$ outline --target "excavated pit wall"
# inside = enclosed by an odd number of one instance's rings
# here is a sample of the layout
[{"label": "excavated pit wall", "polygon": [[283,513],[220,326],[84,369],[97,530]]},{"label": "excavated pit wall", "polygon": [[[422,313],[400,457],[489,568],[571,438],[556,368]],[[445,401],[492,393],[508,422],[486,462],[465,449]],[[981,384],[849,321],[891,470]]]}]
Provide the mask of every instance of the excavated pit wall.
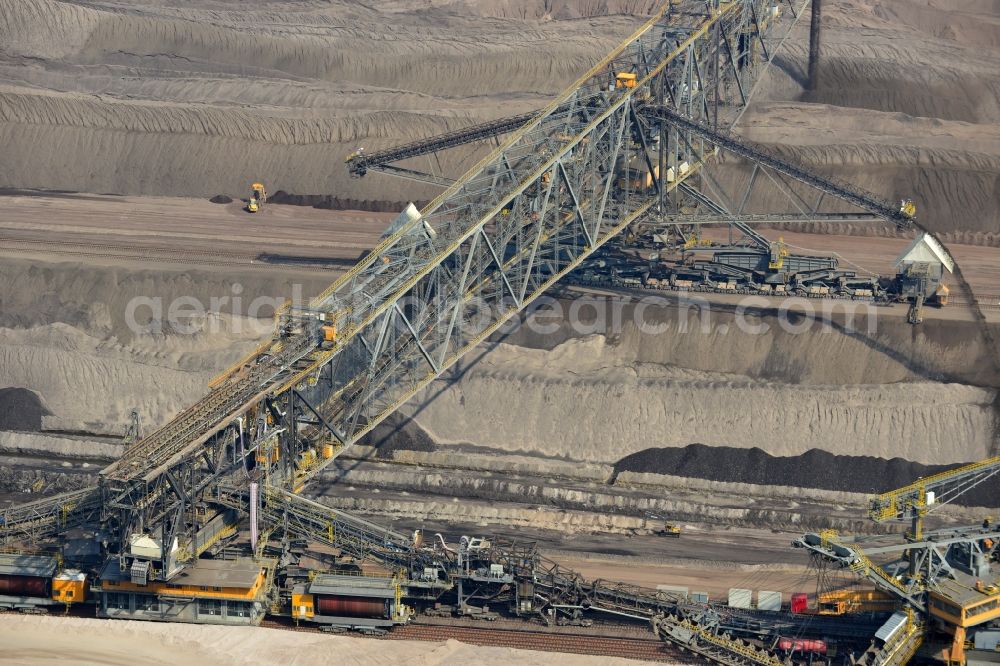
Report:
[{"label": "excavated pit wall", "polygon": [[[464,451],[460,457],[449,451],[427,452],[397,451],[391,456],[394,464],[380,463],[356,467],[351,461],[370,459],[374,452],[362,450],[353,451],[335,485],[313,490],[333,505],[391,519],[442,520],[535,527],[571,533],[576,532],[649,533],[660,526],[646,517],[647,512],[670,516],[671,520],[796,530],[838,529],[847,533],[868,533],[876,528],[864,518],[868,495],[808,488],[738,484],[658,474],[624,472],[613,477],[611,466],[581,465],[554,460],[501,457]],[[937,514],[949,522],[966,523],[982,520],[982,508],[948,507]],[[387,498],[381,494],[419,494],[420,501],[398,496]]]},{"label": "excavated pit wall", "polygon": [[[303,2],[284,12],[227,1],[203,8],[196,3],[71,3],[48,0],[2,0],[0,8],[0,143],[0,186],[182,196],[245,195],[246,184],[266,173],[271,191],[370,202],[429,200],[437,193],[431,188],[374,176],[356,180],[336,165],[360,146],[370,151],[423,138],[478,122],[541,108],[641,23],[659,3],[648,0],[532,2],[527,1],[422,3],[415,0],[378,4]],[[755,97],[759,105],[746,116],[740,131],[830,174],[843,176],[888,198],[915,196],[924,222],[938,232],[971,233],[967,240],[996,243],[1000,163],[1000,79],[995,64],[999,47],[991,7],[971,6],[959,11],[912,1],[888,5],[878,0],[831,0],[826,7],[820,89],[808,96],[804,88],[808,21],[803,22],[782,50]],[[472,166],[483,153],[467,149],[445,153],[440,166],[453,176]]]},{"label": "excavated pit wall", "polygon": [[0,431],[0,454],[30,456],[42,458],[70,458],[80,460],[92,460],[96,466],[101,462],[113,461],[122,455],[124,444],[118,441],[104,439],[100,440],[83,436],[72,436],[47,433],[36,433],[5,431]]},{"label": "excavated pit wall", "polygon": [[[867,530],[856,511],[832,509],[822,516],[797,510],[797,505],[784,501],[747,499],[731,500],[697,494],[664,492],[665,497],[623,493],[618,487],[568,488],[538,481],[506,480],[489,477],[463,478],[450,471],[439,472],[372,469],[352,471],[341,482],[353,489],[379,489],[380,494],[352,493],[349,497],[332,500],[338,505],[345,502],[364,513],[434,520],[444,518],[499,525],[509,520],[512,525],[531,526],[562,531],[651,531],[659,528],[658,522],[643,518],[646,512],[670,516],[672,520],[749,526],[815,530],[833,527],[840,529]],[[416,494],[420,499],[383,498],[379,495],[393,490]],[[338,489],[333,487],[330,496],[336,498]]]},{"label": "excavated pit wall", "polygon": [[[233,313],[234,285],[240,285],[246,306],[259,295],[278,302],[295,294],[293,284],[301,284],[304,298],[327,287],[331,278],[322,274],[297,277],[278,271],[211,272],[206,270],[146,269],[85,265],[72,262],[49,264],[5,257],[0,266],[0,388],[26,389],[36,394],[44,408],[41,427],[48,429],[118,434],[131,409],[137,408],[146,427],[160,425],[205,393],[210,379],[255,346],[273,330],[272,309],[261,308],[262,319],[247,317],[244,311]],[[165,313],[180,298],[193,299],[207,307],[216,302],[220,304],[215,312],[192,322],[196,332],[187,335],[172,329],[168,322],[150,321],[150,308],[136,308],[131,318],[139,327],[130,326],[129,304],[136,299],[160,298]]]},{"label": "excavated pit wall", "polygon": [[[620,330],[603,330],[590,304],[579,309],[583,334],[566,318],[545,320],[548,333],[523,325],[477,363],[481,349],[404,409],[442,444],[470,442],[502,450],[564,456],[575,460],[608,463],[645,448],[700,443],[761,448],[775,454],[795,454],[813,448],[930,463],[958,462],[982,458],[992,445],[996,370],[975,323],[930,319],[915,328],[897,316],[878,316],[874,333],[862,318],[847,332],[842,319],[812,324],[804,334],[789,333],[767,312],[746,321],[770,326],[766,334],[749,336],[738,329],[732,307],[714,303],[705,329],[700,313],[662,304],[645,309],[644,320],[666,326],[657,336],[641,333],[635,325],[636,304],[622,306]],[[0,264],[0,287],[6,295],[0,318],[0,386],[27,389],[40,396],[44,428],[118,433],[131,408],[138,407],[145,424],[155,427],[205,392],[208,380],[256,343],[262,329],[223,312],[213,318],[216,333],[137,335],[122,324],[130,298],[157,294],[168,300],[189,294],[206,303],[240,281],[245,293],[288,294],[290,278],[284,275],[134,270],[63,264],[38,265],[12,258]],[[325,287],[328,277],[303,279],[306,295]],[[563,301],[563,312],[571,312],[575,302]]]},{"label": "excavated pit wall", "polygon": [[[256,314],[267,320],[274,314],[268,303],[292,297],[297,283],[306,299],[328,287],[332,277],[321,274],[294,274],[288,271],[181,269],[168,266],[144,268],[96,265],[69,261],[56,263],[42,262],[5,256],[0,263],[0,286],[2,297],[0,312],[0,329],[24,329],[56,323],[66,324],[94,336],[114,338],[121,344],[131,343],[138,334],[128,324],[129,303],[136,299],[158,298],[167,305],[180,298],[192,298],[207,306],[218,303],[215,310],[222,314],[232,314],[234,284],[240,284],[243,307],[248,309],[252,300],[261,297],[268,299]],[[172,335],[168,328],[163,328],[164,347],[180,347],[186,336]],[[148,324],[150,309],[136,307],[134,317],[139,324]],[[218,324],[224,334],[231,327]],[[220,337],[219,347],[229,341]]]},{"label": "excavated pit wall", "polygon": [[880,316],[877,331],[845,334],[838,323],[817,323],[805,334],[787,333],[769,313],[759,320],[771,327],[768,333],[756,336],[740,332],[732,313],[714,309],[706,330],[680,330],[688,312],[669,307],[655,312],[666,328],[659,336],[641,333],[626,309],[622,331],[612,336],[582,335],[565,319],[543,336],[523,327],[483,354],[479,352],[404,408],[441,446],[471,443],[513,453],[524,453],[606,464],[649,448],[684,446],[696,441],[710,446],[758,447],[773,455],[798,455],[815,448],[837,454],[904,459],[927,464],[949,464],[984,459],[995,447],[996,370],[974,322],[930,321],[916,328],[897,317]]},{"label": "excavated pit wall", "polygon": [[[645,517],[649,511],[679,521],[798,530],[838,529],[847,533],[869,533],[875,527],[863,518],[868,495],[804,487],[726,482],[672,475],[617,471],[610,465],[583,464],[557,460],[471,452],[395,450],[375,463],[382,451],[359,444],[315,482],[308,491],[337,506],[392,519],[435,521],[445,517],[455,521],[494,525],[518,525],[570,533],[582,532],[632,534],[648,534],[659,528],[658,522]],[[23,469],[0,464],[0,493],[53,493],[94,485],[97,471],[120,454],[122,443],[56,435],[4,432],[0,434],[0,456],[69,459],[58,469]],[[950,506],[937,513],[949,523],[967,523],[980,520],[984,509]],[[403,499],[412,493],[421,499]]]},{"label": "excavated pit wall", "polygon": [[[746,311],[741,321],[751,327],[765,326],[760,333],[747,334],[742,331],[735,304],[698,300],[698,294],[690,294],[691,304],[679,304],[674,296],[661,300],[656,292],[612,294],[563,291],[554,307],[545,305],[531,314],[538,325],[518,324],[491,338],[490,342],[537,350],[553,351],[563,343],[593,335],[607,338],[607,351],[616,358],[626,358],[640,364],[659,364],[700,371],[727,373],[793,384],[893,384],[907,382],[936,381],[988,387],[1000,385],[1000,371],[988,342],[984,341],[980,324],[974,321],[929,318],[920,326],[909,325],[901,315],[861,303],[853,322],[844,315],[852,301],[811,301],[818,321],[807,323],[790,313],[784,326],[777,307]],[[635,322],[664,327],[651,333],[641,331]],[[649,307],[642,304],[649,297],[656,299]],[[466,359],[479,357],[482,350],[476,350]],[[825,308],[830,308],[828,320],[824,318]]]},{"label": "excavated pit wall", "polygon": [[[302,194],[329,194],[363,200],[385,199],[386,182],[361,185],[341,167],[344,157],[362,145],[370,150],[507,114],[542,108],[553,93],[578,77],[642,23],[642,14],[653,2],[489,3],[431,7],[421,2],[381,4],[307,2],[283,12],[236,2],[208,8],[189,3],[154,6],[109,2],[87,7],[49,0],[3,0],[0,4],[0,42],[7,57],[0,62],[0,139],[6,149],[0,160],[6,186],[102,192],[196,196],[243,195],[247,183],[266,173],[270,188]],[[399,195],[411,199],[428,199],[428,188],[417,188],[425,194]],[[60,155],[59,160],[39,160],[38,155]],[[106,168],[92,168],[96,154]]]}]

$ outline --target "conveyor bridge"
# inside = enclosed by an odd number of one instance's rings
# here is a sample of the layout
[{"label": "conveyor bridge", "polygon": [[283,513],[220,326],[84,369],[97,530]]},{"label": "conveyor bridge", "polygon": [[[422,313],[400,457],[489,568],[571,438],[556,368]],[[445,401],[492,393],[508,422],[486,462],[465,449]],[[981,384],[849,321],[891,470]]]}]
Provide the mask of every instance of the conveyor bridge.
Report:
[{"label": "conveyor bridge", "polygon": [[[291,303],[279,312],[275,336],[213,383],[209,394],[156,431],[134,442],[120,460],[102,470],[99,491],[89,490],[5,511],[2,539],[32,540],[99,517],[124,572],[130,566],[130,540],[136,535],[155,537],[161,556],[149,575],[164,581],[185,565],[173,553],[195,553],[199,513],[208,505],[249,513],[249,485],[265,478],[260,520],[363,556],[401,564],[415,554],[405,537],[295,495],[347,449],[623,230],[638,221],[676,209],[676,200],[705,190],[694,184],[708,178],[719,147],[902,225],[898,213],[858,190],[807,173],[719,130],[737,119],[748,102],[755,83],[805,8],[806,0],[784,0],[788,16],[780,16],[771,0],[665,2],[649,21],[538,113],[453,133],[438,140],[438,148],[509,132],[505,141],[420,211],[408,213],[366,257],[310,303]],[[774,658],[712,631],[710,616],[677,615],[676,599],[618,584],[585,581],[572,572],[540,560],[536,583],[548,603],[571,604],[657,620],[660,628],[694,627],[703,655],[726,664],[771,663]],[[424,149],[414,145],[375,157],[403,159]],[[350,168],[360,171],[374,167],[377,160],[358,156]],[[621,177],[622,165],[638,165],[639,177]],[[733,207],[717,200],[713,214],[733,214]]]}]

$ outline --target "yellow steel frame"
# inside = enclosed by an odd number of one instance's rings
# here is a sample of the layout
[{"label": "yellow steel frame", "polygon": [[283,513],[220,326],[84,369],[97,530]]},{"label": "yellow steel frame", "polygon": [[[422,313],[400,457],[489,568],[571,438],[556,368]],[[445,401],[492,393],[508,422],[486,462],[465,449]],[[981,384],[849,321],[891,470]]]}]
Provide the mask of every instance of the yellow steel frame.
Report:
[{"label": "yellow steel frame", "polygon": [[874,496],[872,500],[872,510],[868,513],[873,520],[880,522],[899,517],[904,514],[907,508],[913,507],[919,510],[927,508],[926,497],[926,491],[959,476],[1000,466],[1000,456],[995,456],[984,460],[926,477],[904,487]]},{"label": "yellow steel frame", "polygon": [[101,581],[101,588],[107,590],[132,592],[165,596],[204,598],[251,601],[256,600],[263,589],[267,574],[263,567],[258,574],[254,584],[249,588],[220,587],[217,591],[212,588],[201,589],[202,586],[182,586],[161,582],[156,582],[143,586],[135,584],[130,581]]}]

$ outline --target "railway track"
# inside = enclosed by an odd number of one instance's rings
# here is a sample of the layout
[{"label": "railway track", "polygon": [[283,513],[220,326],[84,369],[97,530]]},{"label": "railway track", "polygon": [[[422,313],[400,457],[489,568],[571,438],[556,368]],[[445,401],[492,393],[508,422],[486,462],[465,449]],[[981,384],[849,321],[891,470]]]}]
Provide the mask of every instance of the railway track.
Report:
[{"label": "railway track", "polygon": [[703,662],[654,638],[596,636],[582,633],[553,633],[535,630],[432,625],[414,623],[396,628],[383,638],[389,640],[408,640],[443,641],[451,639],[476,645],[576,654],[627,658],[658,662],[699,664]]},{"label": "railway track", "polygon": [[[743,295],[750,295],[774,298],[804,298],[829,301],[851,301],[868,303],[876,307],[886,307],[898,304],[897,302],[877,297],[859,297],[835,293],[806,294],[796,293],[779,294],[759,292],[749,288],[733,289],[720,289],[702,285],[681,289],[670,286],[659,286],[653,287],[611,280],[569,279],[566,284],[580,288],[609,289],[643,294],[654,293],[682,294],[692,298],[702,294]],[[1000,295],[982,295],[972,299],[950,296],[947,305],[943,308],[954,308],[977,307],[982,311],[1000,311]]]},{"label": "railway track", "polygon": [[[385,635],[367,637],[378,640],[408,640],[440,642],[454,640],[473,645],[551,652],[625,658],[666,663],[700,664],[707,663],[692,655],[652,637],[626,636],[617,637],[578,633],[558,633],[532,629],[496,627],[472,627],[452,625],[414,623],[393,628]],[[267,618],[262,622],[261,627],[276,629],[317,633],[325,633],[320,627],[296,625],[288,618]],[[363,636],[359,634],[348,634],[354,636]]]},{"label": "railway track", "polygon": [[970,300],[966,298],[949,297],[949,305],[965,306],[966,307],[975,305],[980,309],[984,311],[1000,311],[1000,296],[981,296]]},{"label": "railway track", "polygon": [[[375,640],[409,640],[439,642],[454,640],[473,645],[562,653],[624,658],[665,663],[698,664],[706,663],[692,655],[653,638],[643,638],[636,636],[613,637],[578,633],[556,633],[539,630],[492,627],[474,627],[413,623],[391,629],[386,635],[367,637],[361,634],[351,633],[351,637],[371,638]],[[260,624],[261,628],[312,633],[327,634],[320,627],[297,625],[289,618],[269,617]],[[95,618],[95,608],[89,604],[72,607],[65,611],[47,611],[35,614],[57,617]],[[19,611],[0,610],[1,614],[20,614]]]}]

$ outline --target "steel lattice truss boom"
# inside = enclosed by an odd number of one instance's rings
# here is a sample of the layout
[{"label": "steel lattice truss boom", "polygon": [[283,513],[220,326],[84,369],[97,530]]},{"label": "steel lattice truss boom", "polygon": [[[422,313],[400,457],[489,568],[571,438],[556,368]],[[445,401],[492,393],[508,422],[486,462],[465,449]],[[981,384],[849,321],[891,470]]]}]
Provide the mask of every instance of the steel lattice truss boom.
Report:
[{"label": "steel lattice truss boom", "polygon": [[[811,206],[802,200],[798,212],[755,214],[733,211],[687,183],[680,184],[681,191],[706,206],[709,212],[696,215],[685,213],[676,216],[680,222],[687,224],[708,224],[738,221],[742,223],[823,222],[863,222],[886,220],[893,222],[901,229],[909,226],[914,219],[895,206],[856,186],[819,175],[804,167],[778,157],[764,149],[723,130],[714,130],[709,126],[694,122],[666,107],[637,105],[637,112],[645,123],[661,123],[675,120],[697,135],[750,160],[755,167],[748,190],[752,189],[760,168],[771,168],[819,191],[821,195],[828,195],[858,207],[858,212],[819,212],[821,201]],[[372,170],[388,174],[450,186],[454,181],[446,178],[405,168],[395,163],[417,156],[431,154],[518,130],[540,112],[497,120],[381,151],[352,156],[347,163],[352,175],[361,176]]]},{"label": "steel lattice truss boom", "polygon": [[101,497],[96,488],[88,488],[57,495],[29,503],[0,510],[0,545],[23,541],[30,542],[80,526],[99,518],[101,509]]},{"label": "steel lattice truss boom", "polygon": [[120,458],[101,473],[105,479],[123,482],[141,478],[149,482],[155,481],[160,470],[169,465],[216,431],[219,427],[244,411],[246,405],[254,402],[287,377],[294,369],[296,363],[315,349],[315,341],[303,335],[282,345],[272,353],[259,358],[246,374],[211,390],[207,396],[162,427],[140,440]]},{"label": "steel lattice truss boom", "polygon": [[824,193],[853,204],[859,208],[886,220],[894,221],[901,230],[911,227],[913,218],[900,209],[899,205],[889,204],[873,194],[855,185],[839,181],[827,176],[821,176],[801,166],[775,156],[765,149],[726,131],[711,127],[686,116],[666,106],[641,108],[642,116],[661,120],[703,139],[724,150],[747,159],[755,165],[773,170],[796,180]]},{"label": "steel lattice truss boom", "polygon": [[[648,212],[684,178],[658,183],[655,188],[636,187],[615,179],[615,164],[637,160],[653,171],[647,137],[636,113],[637,102],[655,97],[676,99],[688,112],[706,120],[710,113],[705,84],[695,84],[711,49],[714,25],[725,35],[753,35],[752,16],[762,11],[766,2],[732,2],[711,13],[690,2],[680,14],[666,8],[573,87],[422,211],[420,216],[378,246],[367,258],[313,303],[313,308],[336,322],[342,341],[334,360],[336,392],[330,398],[336,436],[346,445],[357,439],[527,305],[619,231]],[[696,138],[665,147],[670,164],[686,162],[692,175],[709,156]],[[615,87],[615,73],[634,72],[638,79],[636,87]],[[735,62],[723,72],[738,71]]]},{"label": "steel lattice truss boom", "polygon": [[[122,459],[102,472],[101,490],[104,521],[124,549],[130,534],[159,531],[165,545],[193,528],[185,524],[185,511],[226,478],[245,469],[247,457],[277,437],[285,449],[282,480],[297,490],[320,466],[302,478],[287,463],[303,445],[297,429],[308,411],[318,433],[334,436],[344,447],[351,444],[625,226],[663,203],[663,198],[712,157],[698,137],[671,130],[656,137],[647,134],[635,111],[639,102],[669,103],[704,122],[717,117],[719,107],[740,108],[758,72],[756,50],[767,51],[765,33],[770,4],[761,0],[740,0],[711,8],[696,2],[664,7],[646,25],[428,207],[419,218],[380,244],[367,258],[306,309],[298,309],[284,316],[289,325],[276,340],[244,361],[204,399],[130,447]],[[683,163],[689,171],[673,181],[658,177],[653,189],[615,180],[615,164],[637,160],[653,171],[657,140],[661,172]],[[316,334],[321,319],[340,329],[333,349],[319,349]],[[616,86],[616,73],[634,73],[636,86]]]},{"label": "steel lattice truss boom", "polygon": [[[308,479],[294,473],[288,462],[304,445],[298,432],[303,415],[313,419],[312,435],[332,435],[346,448],[624,227],[663,203],[664,197],[711,158],[700,139],[671,130],[653,138],[645,132],[635,110],[638,102],[670,103],[701,121],[716,117],[719,107],[740,108],[759,71],[757,50],[765,51],[770,4],[762,0],[739,0],[711,8],[697,1],[662,8],[648,23],[428,207],[419,218],[380,244],[354,269],[308,307],[284,314],[282,335],[243,361],[203,399],[167,424],[133,444],[122,459],[101,472],[103,519],[124,553],[130,534],[159,532],[165,545],[193,528],[185,523],[185,511],[224,479],[243,470],[249,456],[276,437],[286,450],[282,460],[284,482],[297,489]],[[671,182],[659,177],[652,189],[615,181],[615,164],[638,160],[653,170],[657,139],[661,171],[685,163],[686,175]],[[337,325],[339,335],[333,348],[317,347],[319,320]],[[616,73],[634,73],[637,85],[616,87]]]},{"label": "steel lattice truss boom", "polygon": [[874,537],[863,543],[828,532],[817,534],[807,534],[793,542],[794,546],[804,548],[829,561],[837,563],[872,583],[876,587],[893,595],[922,613],[927,611],[926,593],[953,576],[954,567],[948,562],[949,549],[967,548],[970,544],[989,543],[994,550],[1000,537],[1000,531],[986,527],[966,527],[940,530],[926,535],[926,540],[899,543],[886,536]]},{"label": "steel lattice truss boom", "polygon": [[359,152],[348,158],[348,166],[352,175],[363,176],[370,170],[381,169],[392,163],[420,156],[513,132],[532,120],[536,113],[529,113],[483,123],[440,135],[429,140],[422,140],[389,149],[367,153]]},{"label": "steel lattice truss boom", "polygon": [[262,517],[267,524],[282,526],[289,534],[340,549],[344,553],[361,560],[370,557],[378,561],[391,570],[396,571],[401,567],[411,570],[420,556],[412,547],[413,543],[411,538],[342,511],[305,498],[285,490],[273,487],[265,489]]},{"label": "steel lattice truss boom", "polygon": [[[806,185],[820,194],[820,199],[813,205],[798,197],[799,211],[792,213],[748,214],[741,210],[731,211],[711,195],[719,192],[702,192],[686,182],[680,185],[679,190],[707,208],[708,213],[677,215],[678,221],[687,224],[707,224],[736,221],[743,223],[771,223],[813,221],[829,222],[834,221],[850,222],[884,220],[894,223],[900,231],[913,226],[914,218],[897,204],[892,204],[858,186],[816,173],[806,167],[776,155],[764,148],[723,129],[693,120],[666,105],[636,104],[636,112],[645,124],[666,124],[707,141],[725,151],[744,158],[753,164],[754,170],[744,198],[748,200],[753,184],[762,169],[785,176]],[[391,164],[414,156],[432,153],[512,131],[521,127],[536,114],[527,114],[491,122],[398,147],[351,158],[348,166],[353,174],[362,175],[371,169],[408,177],[417,175],[440,183],[444,178],[420,173]],[[819,212],[826,195],[837,201],[848,203],[857,208],[857,212]],[[785,194],[795,202],[796,194],[787,189],[787,183],[781,182]]]},{"label": "steel lattice truss boom", "polygon": [[[245,485],[252,467],[280,492],[265,492],[262,515],[270,522],[282,521],[289,531],[315,534],[329,525],[347,548],[389,553],[400,538],[346,519],[331,522],[314,505],[288,499],[336,456],[317,461],[308,456],[315,440],[333,441],[342,452],[629,224],[665,209],[668,195],[693,178],[717,151],[699,132],[674,122],[653,127],[639,116],[642,106],[668,107],[701,125],[718,126],[720,116],[744,108],[763,61],[773,57],[768,34],[775,20],[770,0],[739,0],[717,4],[692,1],[665,5],[650,21],[423,210],[377,246],[365,259],[306,307],[297,306],[280,313],[278,335],[216,382],[208,396],[160,429],[135,442],[121,460],[102,471],[100,493],[102,520],[125,567],[132,534],[154,534],[160,539],[163,564],[154,576],[168,580],[179,564],[171,553],[192,553],[198,525],[190,508],[208,503],[244,509],[225,489]],[[635,75],[621,85],[619,73]],[[594,585],[592,594],[610,588]]]},{"label": "steel lattice truss boom", "polygon": [[197,526],[188,519],[188,510],[202,500],[202,496],[215,490],[220,481],[237,472],[245,473],[247,458],[253,451],[243,436],[236,437],[237,423],[241,429],[247,411],[279,388],[322,353],[317,347],[314,334],[309,330],[298,336],[278,341],[236,376],[212,389],[206,397],[159,429],[130,446],[120,459],[101,472],[100,483],[102,522],[118,543],[117,550],[124,558],[131,536],[156,532],[164,545],[165,576],[181,564],[170,560],[171,543],[180,542],[179,553],[190,553]]}]

